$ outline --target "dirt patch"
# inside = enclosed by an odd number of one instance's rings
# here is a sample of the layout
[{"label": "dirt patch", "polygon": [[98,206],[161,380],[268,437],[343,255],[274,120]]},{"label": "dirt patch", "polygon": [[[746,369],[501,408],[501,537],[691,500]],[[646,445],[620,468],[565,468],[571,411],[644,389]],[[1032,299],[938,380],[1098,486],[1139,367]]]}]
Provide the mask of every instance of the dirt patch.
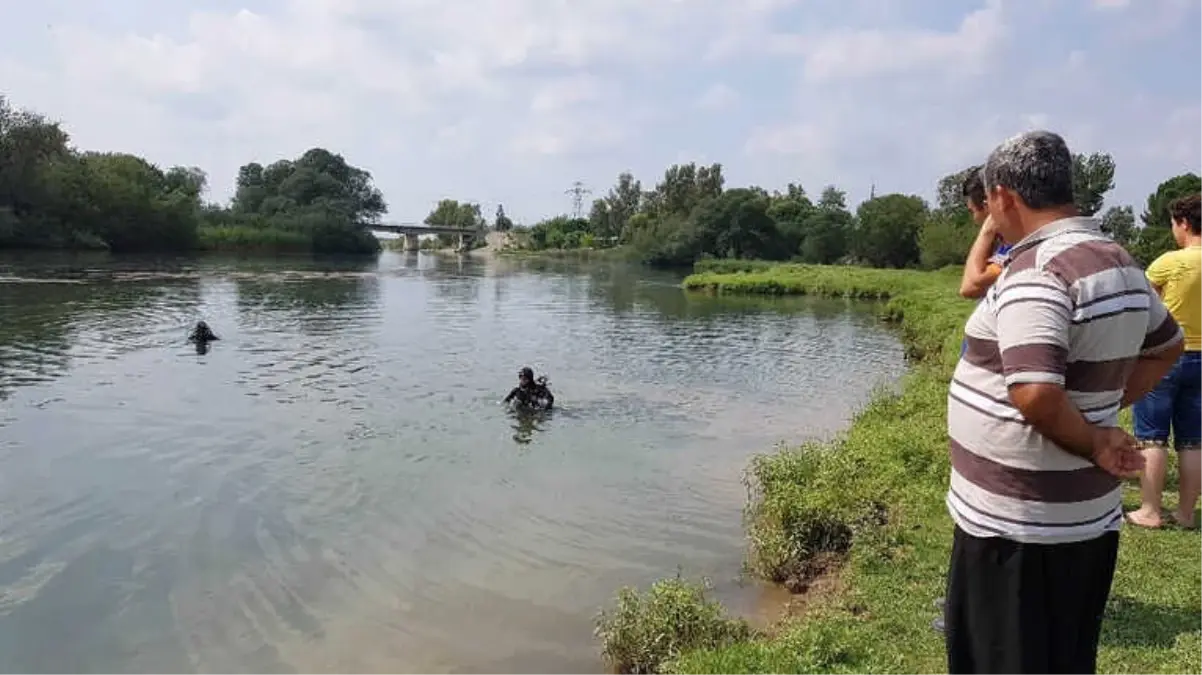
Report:
[{"label": "dirt patch", "polygon": [[765,584],[750,614],[744,617],[753,628],[770,636],[777,634],[781,627],[804,615],[807,609],[814,604],[839,593],[842,588],[842,569],[847,557],[840,554],[828,553],[817,555],[808,562],[805,575],[801,578],[791,578],[783,584]]}]

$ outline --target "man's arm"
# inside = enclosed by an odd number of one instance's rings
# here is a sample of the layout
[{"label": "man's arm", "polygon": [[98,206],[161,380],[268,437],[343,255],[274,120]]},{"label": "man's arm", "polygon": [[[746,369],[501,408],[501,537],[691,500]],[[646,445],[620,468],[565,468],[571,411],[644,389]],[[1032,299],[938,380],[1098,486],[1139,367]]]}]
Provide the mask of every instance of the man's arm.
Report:
[{"label": "man's arm", "polygon": [[997,279],[1001,272],[1001,267],[990,262],[997,231],[990,216],[982,225],[976,238],[969,252],[965,265],[959,294],[964,298],[975,299],[982,297],[989,288]]},{"label": "man's arm", "polygon": [[508,403],[519,394],[520,387],[516,387],[511,390],[511,392],[503,399],[502,403]]},{"label": "man's arm", "polygon": [[550,410],[554,404],[554,396],[548,388],[544,387],[544,391],[547,401],[546,405],[546,409]]},{"label": "man's arm", "polygon": [[1087,421],[1068,397],[1064,387],[1072,307],[1067,287],[1058,279],[1047,274],[1029,273],[999,289],[996,300],[999,349],[1010,401],[1037,431],[1070,453],[1089,459],[1093,457],[1095,427]]},{"label": "man's arm", "polygon": [[1153,389],[1171,369],[1184,350],[1184,334],[1157,294],[1150,294],[1150,302],[1148,316],[1148,327],[1139,357],[1132,372],[1126,381],[1121,405],[1125,407],[1140,399]]}]

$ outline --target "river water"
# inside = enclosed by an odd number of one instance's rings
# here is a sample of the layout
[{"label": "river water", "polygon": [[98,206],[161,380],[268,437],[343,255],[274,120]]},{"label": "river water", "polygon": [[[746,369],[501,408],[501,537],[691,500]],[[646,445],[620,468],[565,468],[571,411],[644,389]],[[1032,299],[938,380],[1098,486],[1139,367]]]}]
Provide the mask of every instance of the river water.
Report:
[{"label": "river water", "polygon": [[[903,367],[902,348],[863,305],[818,299],[722,299],[685,295],[676,276],[631,267],[387,253],[368,263],[208,258],[172,261],[38,255],[0,258],[0,670],[30,672],[597,671],[601,666],[591,630],[594,616],[621,585],[641,585],[676,572],[712,578],[718,597],[740,609],[755,603],[755,587],[736,582],[743,551],[741,473],[751,453],[839,431],[876,386],[893,382]],[[548,375],[560,407],[548,418],[519,418],[498,404],[523,364]],[[191,324],[203,317],[222,339],[201,355],[185,339]]]}]

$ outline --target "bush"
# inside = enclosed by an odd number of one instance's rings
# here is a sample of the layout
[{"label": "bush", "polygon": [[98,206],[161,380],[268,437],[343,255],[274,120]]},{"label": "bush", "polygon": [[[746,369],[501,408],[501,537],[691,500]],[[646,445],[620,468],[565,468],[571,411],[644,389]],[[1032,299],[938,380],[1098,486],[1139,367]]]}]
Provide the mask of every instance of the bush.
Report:
[{"label": "bush", "polygon": [[628,587],[620,590],[614,609],[599,614],[595,633],[602,643],[603,656],[612,667],[623,673],[660,673],[686,650],[714,649],[750,639],[753,633],[745,621],[727,618],[719,604],[706,598],[706,585],[685,581],[678,575],[674,578],[659,580],[644,594]]},{"label": "bush", "polygon": [[247,251],[278,253],[299,253],[311,251],[310,239],[302,233],[275,228],[266,228],[241,225],[223,225],[221,226],[202,226],[198,233],[199,237],[198,246],[199,250],[228,252]]}]

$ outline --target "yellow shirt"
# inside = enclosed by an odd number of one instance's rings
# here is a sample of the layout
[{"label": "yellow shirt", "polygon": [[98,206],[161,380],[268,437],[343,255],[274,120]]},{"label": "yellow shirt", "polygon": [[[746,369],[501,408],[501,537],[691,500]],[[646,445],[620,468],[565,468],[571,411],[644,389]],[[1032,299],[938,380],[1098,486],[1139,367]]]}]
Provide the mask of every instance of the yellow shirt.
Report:
[{"label": "yellow shirt", "polygon": [[1158,288],[1167,308],[1183,330],[1185,338],[1185,349],[1189,351],[1202,351],[1202,247],[1192,246],[1163,254],[1147,268],[1146,275],[1150,282]]}]

